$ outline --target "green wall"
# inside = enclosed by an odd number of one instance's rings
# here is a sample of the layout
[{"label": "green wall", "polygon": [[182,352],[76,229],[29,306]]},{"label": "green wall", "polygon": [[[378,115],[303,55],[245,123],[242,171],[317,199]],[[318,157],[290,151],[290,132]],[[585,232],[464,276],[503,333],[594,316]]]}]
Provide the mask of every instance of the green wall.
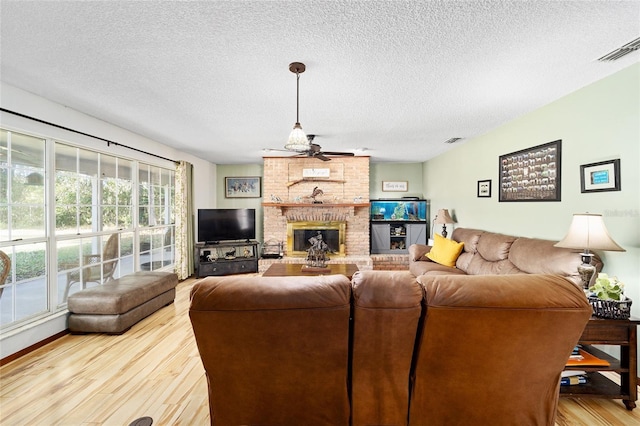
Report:
[{"label": "green wall", "polygon": [[[603,214],[605,223],[612,237],[626,252],[600,252],[604,262],[604,272],[618,276],[626,285],[626,294],[636,301],[632,306],[632,315],[640,317],[640,64],[635,64],[619,72],[579,90],[479,137],[470,140],[446,153],[424,163],[424,191],[429,194],[432,215],[439,208],[448,208],[458,222],[455,226],[476,228],[508,234],[559,240],[566,234],[573,214],[586,212]],[[500,155],[553,141],[562,139],[561,184],[561,202],[498,202],[498,159]],[[580,193],[580,165],[603,161],[621,158],[621,191],[596,193]],[[477,180],[492,179],[492,198],[476,198]]]},{"label": "green wall", "polygon": [[[408,196],[417,197],[421,199],[424,198],[423,183],[423,167],[422,163],[370,163],[370,175],[369,179],[370,191],[369,195],[371,199],[386,198],[398,198]],[[408,181],[408,192],[382,192],[382,181]]]}]

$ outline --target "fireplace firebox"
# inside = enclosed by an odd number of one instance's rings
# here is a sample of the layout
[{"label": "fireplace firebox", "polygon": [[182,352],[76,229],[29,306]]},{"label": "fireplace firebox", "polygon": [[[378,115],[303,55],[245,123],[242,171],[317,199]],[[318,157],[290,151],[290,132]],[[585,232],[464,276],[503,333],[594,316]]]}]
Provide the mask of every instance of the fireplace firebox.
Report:
[{"label": "fireplace firebox", "polygon": [[309,239],[316,236],[319,232],[322,236],[323,241],[328,245],[328,252],[329,256],[345,256],[345,238],[346,222],[342,221],[296,221],[292,222],[287,222],[287,256],[307,256],[307,251],[311,246]]}]

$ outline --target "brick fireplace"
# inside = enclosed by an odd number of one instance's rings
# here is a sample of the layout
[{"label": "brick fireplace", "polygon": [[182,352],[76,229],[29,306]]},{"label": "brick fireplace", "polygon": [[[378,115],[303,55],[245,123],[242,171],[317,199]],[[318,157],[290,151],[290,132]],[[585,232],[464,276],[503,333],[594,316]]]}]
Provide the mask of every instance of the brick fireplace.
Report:
[{"label": "brick fireplace", "polygon": [[[343,233],[338,248],[338,253],[330,256],[330,263],[355,263],[362,269],[372,269],[372,262],[369,253],[369,157],[332,157],[331,161],[324,162],[314,158],[298,157],[265,157],[263,185],[264,237],[265,242],[272,240],[286,243],[285,258],[280,260],[261,260],[260,270],[264,270],[275,261],[295,263],[304,263],[305,251],[294,249],[288,230],[313,223],[317,228],[343,226]],[[319,190],[323,193],[315,197],[316,204],[311,195]]]}]

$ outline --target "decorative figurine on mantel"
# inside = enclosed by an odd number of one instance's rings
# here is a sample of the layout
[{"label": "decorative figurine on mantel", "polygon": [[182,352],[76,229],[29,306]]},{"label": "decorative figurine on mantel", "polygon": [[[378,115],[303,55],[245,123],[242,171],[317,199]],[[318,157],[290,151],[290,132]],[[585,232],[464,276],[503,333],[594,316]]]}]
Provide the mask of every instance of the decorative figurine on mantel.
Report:
[{"label": "decorative figurine on mantel", "polygon": [[326,255],[328,250],[328,246],[326,242],[324,242],[321,231],[317,231],[317,235],[312,237],[308,240],[311,245],[307,252],[307,259],[306,257],[307,264],[303,266],[303,270],[312,271],[324,270],[328,269],[326,265],[328,258]]},{"label": "decorative figurine on mantel", "polygon": [[320,200],[316,200],[316,196],[317,197],[324,194],[323,190],[316,186],[314,188],[310,197],[313,201],[314,204],[318,204],[323,202]]}]

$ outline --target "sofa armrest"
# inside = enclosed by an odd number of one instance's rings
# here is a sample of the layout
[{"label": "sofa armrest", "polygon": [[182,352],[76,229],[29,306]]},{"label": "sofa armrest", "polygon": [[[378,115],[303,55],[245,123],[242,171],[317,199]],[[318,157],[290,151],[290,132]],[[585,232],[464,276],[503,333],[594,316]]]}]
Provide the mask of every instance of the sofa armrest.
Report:
[{"label": "sofa armrest", "polygon": [[411,262],[420,261],[428,261],[428,259],[424,257],[431,249],[432,247],[428,245],[418,244],[412,244],[409,248],[409,258]]}]

